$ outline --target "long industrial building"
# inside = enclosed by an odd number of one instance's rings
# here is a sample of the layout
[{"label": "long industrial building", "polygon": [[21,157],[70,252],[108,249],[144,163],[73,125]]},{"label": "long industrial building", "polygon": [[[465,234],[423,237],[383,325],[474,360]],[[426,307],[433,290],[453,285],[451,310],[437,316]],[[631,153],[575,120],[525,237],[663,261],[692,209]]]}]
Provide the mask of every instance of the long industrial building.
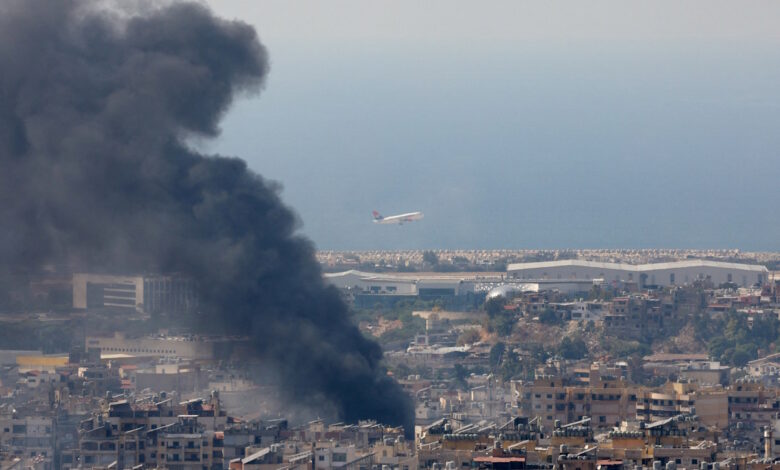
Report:
[{"label": "long industrial building", "polygon": [[[391,296],[425,296],[463,295],[474,292],[476,283],[479,279],[472,273],[370,273],[351,270],[338,273],[327,273],[323,275],[327,282],[341,289],[354,291],[358,293]],[[501,273],[486,273],[481,276],[492,279],[501,277]]]},{"label": "long industrial building", "polygon": [[731,283],[744,287],[764,284],[768,280],[769,270],[763,266],[704,260],[690,260],[636,265],[578,260],[561,260],[557,261],[510,264],[507,269],[507,277],[516,280],[593,280],[600,279],[606,282],[635,282],[640,286],[668,286],[689,284],[697,280],[708,280],[716,285]]},{"label": "long industrial building", "polygon": [[217,342],[196,338],[161,336],[152,336],[136,338],[126,337],[120,333],[116,333],[111,337],[95,336],[87,336],[85,340],[86,350],[95,349],[100,351],[101,356],[112,355],[122,355],[193,359],[211,359],[214,354],[214,347]]}]

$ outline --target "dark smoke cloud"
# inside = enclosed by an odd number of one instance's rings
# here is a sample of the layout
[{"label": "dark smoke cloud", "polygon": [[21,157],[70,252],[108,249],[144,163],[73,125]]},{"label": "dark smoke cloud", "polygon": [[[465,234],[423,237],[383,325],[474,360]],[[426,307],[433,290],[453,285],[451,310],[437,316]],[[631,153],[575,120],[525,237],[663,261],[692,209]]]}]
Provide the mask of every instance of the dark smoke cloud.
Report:
[{"label": "dark smoke cloud", "polygon": [[216,136],[219,122],[237,92],[259,90],[268,72],[268,57],[253,28],[243,23],[215,18],[205,6],[186,2],[117,13],[90,2],[71,0],[0,0],[0,263],[5,270],[36,269],[45,264],[77,264],[90,269],[185,273],[199,282],[203,314],[200,324],[218,325],[231,332],[250,332],[259,357],[277,365],[288,395],[299,403],[332,405],[344,421],[372,417],[389,424],[411,425],[410,402],[395,382],[380,373],[381,350],[377,344],[364,338],[348,318],[348,311],[335,290],[324,285],[311,243],[297,234],[297,217],[281,203],[276,186],[249,170],[243,160],[198,154],[183,143],[191,136]]}]

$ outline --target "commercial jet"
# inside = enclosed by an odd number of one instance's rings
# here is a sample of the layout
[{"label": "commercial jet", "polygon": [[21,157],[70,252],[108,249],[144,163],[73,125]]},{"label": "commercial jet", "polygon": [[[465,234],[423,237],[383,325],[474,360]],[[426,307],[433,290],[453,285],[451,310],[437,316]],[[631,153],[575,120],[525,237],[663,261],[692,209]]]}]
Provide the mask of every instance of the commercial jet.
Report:
[{"label": "commercial jet", "polygon": [[376,211],[373,211],[374,223],[383,224],[398,224],[400,225],[406,222],[411,222],[417,220],[423,219],[423,212],[414,212],[390,216],[385,217],[380,214]]}]

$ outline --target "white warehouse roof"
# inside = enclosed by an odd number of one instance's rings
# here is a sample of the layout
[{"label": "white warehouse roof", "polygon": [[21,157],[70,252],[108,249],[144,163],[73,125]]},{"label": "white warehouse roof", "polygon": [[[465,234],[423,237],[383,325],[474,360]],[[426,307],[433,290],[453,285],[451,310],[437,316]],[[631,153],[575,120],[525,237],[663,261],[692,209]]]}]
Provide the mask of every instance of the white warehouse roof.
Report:
[{"label": "white warehouse roof", "polygon": [[615,263],[578,260],[560,260],[558,261],[522,263],[516,263],[508,265],[507,270],[509,272],[530,269],[538,269],[575,266],[600,269],[607,269],[640,272],[698,267],[707,267],[759,272],[763,273],[769,270],[764,266],[758,265],[734,263],[706,260],[689,260],[660,263],[653,263],[637,265],[622,263]]}]

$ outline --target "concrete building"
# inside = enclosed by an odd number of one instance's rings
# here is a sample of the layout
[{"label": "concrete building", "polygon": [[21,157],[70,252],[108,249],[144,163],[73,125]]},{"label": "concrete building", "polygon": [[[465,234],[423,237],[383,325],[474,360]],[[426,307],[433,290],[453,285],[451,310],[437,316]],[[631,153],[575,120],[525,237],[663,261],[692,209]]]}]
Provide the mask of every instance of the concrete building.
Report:
[{"label": "concrete building", "polygon": [[166,428],[158,433],[157,444],[157,460],[158,466],[172,469],[185,470],[221,470],[223,466],[223,455],[222,451],[223,437],[223,432],[206,430],[198,424],[197,416],[179,416],[179,423]]},{"label": "concrete building", "polygon": [[221,410],[218,395],[214,394],[210,400],[195,399],[173,404],[170,398],[160,397],[161,401],[154,402],[132,403],[122,400],[110,403],[102,413],[79,422],[78,440],[69,448],[63,449],[58,467],[65,470],[73,468],[106,468],[114,464],[118,468],[132,468],[140,465],[149,468],[212,469],[223,468],[223,432],[229,423],[226,413]]},{"label": "concrete building", "polygon": [[594,379],[590,385],[584,387],[564,385],[563,381],[556,377],[539,377],[532,383],[513,382],[514,390],[518,398],[518,407],[522,416],[538,417],[543,425],[550,427],[557,421],[565,424],[579,421],[586,417],[592,417],[594,427],[611,428],[620,422],[635,418],[637,411],[637,390],[621,380],[604,380]]},{"label": "concrete building", "polygon": [[129,276],[83,273],[73,274],[73,308],[79,309],[98,308],[106,308],[135,311],[142,311],[148,313],[185,313],[199,305],[194,284],[191,280],[174,276]]},{"label": "concrete building", "polygon": [[444,308],[455,309],[474,308],[482,302],[485,292],[477,292],[476,286],[482,281],[476,273],[370,273],[351,270],[346,272],[324,274],[325,281],[340,290],[344,296],[360,308],[372,308],[378,305],[392,306],[398,301],[419,299],[426,300],[442,299],[445,303]]},{"label": "concrete building", "polygon": [[39,457],[45,460],[45,468],[50,469],[54,455],[54,445],[53,422],[50,417],[38,416],[20,416],[13,414],[2,414],[0,418],[0,447],[7,449],[11,455],[24,458],[29,457]]},{"label": "concrete building", "polygon": [[129,338],[120,333],[116,333],[112,337],[88,336],[85,340],[87,350],[97,349],[103,357],[131,355],[136,356],[162,357],[184,359],[211,359],[214,354],[214,343],[195,338],[164,336],[152,336],[136,338]]},{"label": "concrete building", "polygon": [[507,269],[508,278],[524,280],[585,280],[602,279],[606,282],[636,282],[641,286],[668,286],[689,284],[698,280],[708,280],[715,284],[733,283],[739,286],[747,287],[757,284],[763,284],[768,281],[769,272],[765,266],[732,263],[704,260],[690,260],[662,263],[656,263],[635,265],[622,263],[612,263],[577,260],[554,261],[510,264]]},{"label": "concrete building", "polygon": [[415,296],[428,297],[464,295],[475,291],[476,277],[467,273],[369,273],[353,270],[337,273],[327,273],[323,275],[327,282],[341,289],[363,294],[395,296]]}]

